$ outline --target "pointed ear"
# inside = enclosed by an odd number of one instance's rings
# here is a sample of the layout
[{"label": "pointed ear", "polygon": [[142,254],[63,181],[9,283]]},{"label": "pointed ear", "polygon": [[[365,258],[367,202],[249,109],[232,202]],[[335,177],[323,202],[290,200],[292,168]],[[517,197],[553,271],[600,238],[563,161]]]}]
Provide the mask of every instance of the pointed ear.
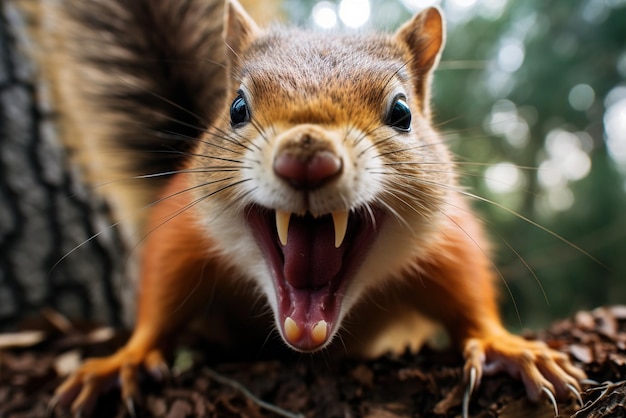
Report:
[{"label": "pointed ear", "polygon": [[405,46],[409,53],[408,65],[414,75],[418,96],[422,102],[424,113],[428,114],[430,76],[439,61],[445,41],[445,24],[442,10],[436,7],[431,7],[413,16],[411,20],[398,29],[394,36],[396,42]]},{"label": "pointed ear", "polygon": [[223,35],[226,45],[228,60],[232,68],[233,60],[238,60],[242,52],[259,34],[260,30],[254,20],[250,17],[237,0],[226,0],[224,27],[224,33]]}]

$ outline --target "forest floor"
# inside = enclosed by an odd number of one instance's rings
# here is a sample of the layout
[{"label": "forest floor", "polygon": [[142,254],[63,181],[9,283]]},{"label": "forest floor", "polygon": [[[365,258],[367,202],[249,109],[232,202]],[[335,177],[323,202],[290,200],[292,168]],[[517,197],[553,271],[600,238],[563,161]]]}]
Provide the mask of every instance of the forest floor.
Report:
[{"label": "forest floor", "polygon": [[[247,362],[211,362],[197,349],[179,348],[173,356],[172,376],[161,383],[145,378],[141,383],[143,396],[136,408],[137,417],[338,417],[344,418],[355,417],[460,417],[464,386],[462,382],[462,360],[458,354],[425,348],[417,354],[407,353],[398,357],[387,356],[373,361],[343,360],[338,362],[301,358]],[[27,330],[12,334],[0,334],[0,418],[35,417],[70,417],[71,413],[58,409],[49,411],[48,404],[67,370],[75,367],[83,356],[102,355],[109,353],[122,344],[129,334],[110,329],[75,325],[53,312],[46,312],[36,323],[24,324]],[[586,386],[583,395],[584,407],[576,413],[576,400],[559,405],[560,416],[591,417],[626,417],[626,306],[614,306],[578,313],[572,318],[554,323],[548,330],[527,336],[545,341],[551,346],[569,354],[591,379],[601,383],[596,386]],[[553,409],[547,401],[534,404],[527,402],[522,384],[504,375],[486,377],[472,399],[469,411],[471,417],[554,417]],[[96,417],[119,417],[130,416],[121,402],[119,390],[113,389],[100,399],[96,408]]]}]

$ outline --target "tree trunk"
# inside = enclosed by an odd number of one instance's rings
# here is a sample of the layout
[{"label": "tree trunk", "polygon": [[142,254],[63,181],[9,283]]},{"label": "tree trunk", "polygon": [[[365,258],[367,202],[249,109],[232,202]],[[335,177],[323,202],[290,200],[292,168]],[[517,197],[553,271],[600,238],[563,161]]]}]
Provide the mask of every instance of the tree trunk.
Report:
[{"label": "tree trunk", "polygon": [[123,255],[121,236],[115,228],[111,228],[106,206],[81,180],[78,171],[69,166],[67,156],[56,135],[53,106],[46,98],[46,89],[38,79],[35,65],[24,52],[28,39],[24,17],[10,1],[0,0],[0,329],[5,329],[15,324],[19,319],[44,307],[50,307],[70,317],[77,317],[119,325],[122,317],[120,290],[122,286]]}]

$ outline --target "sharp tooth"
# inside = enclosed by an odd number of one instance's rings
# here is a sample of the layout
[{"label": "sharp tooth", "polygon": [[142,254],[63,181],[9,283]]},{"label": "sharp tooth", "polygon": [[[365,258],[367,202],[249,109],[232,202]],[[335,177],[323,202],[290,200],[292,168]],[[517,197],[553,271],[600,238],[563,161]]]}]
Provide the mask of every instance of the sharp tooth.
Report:
[{"label": "sharp tooth", "polygon": [[287,245],[288,229],[291,216],[291,213],[285,212],[278,210],[275,211],[276,219],[276,225],[279,238],[280,241],[283,246]]},{"label": "sharp tooth", "polygon": [[320,320],[312,327],[311,332],[311,337],[313,342],[317,344],[321,344],[326,341],[328,330],[328,323],[324,320]]},{"label": "sharp tooth", "polygon": [[290,317],[286,317],[284,324],[284,331],[286,339],[290,342],[293,343],[297,342],[301,336],[301,330],[298,326],[296,322]]},{"label": "sharp tooth", "polygon": [[335,230],[335,247],[338,248],[340,247],[345,237],[347,228],[348,220],[348,211],[342,210],[344,211],[338,211],[332,212],[332,216]]}]

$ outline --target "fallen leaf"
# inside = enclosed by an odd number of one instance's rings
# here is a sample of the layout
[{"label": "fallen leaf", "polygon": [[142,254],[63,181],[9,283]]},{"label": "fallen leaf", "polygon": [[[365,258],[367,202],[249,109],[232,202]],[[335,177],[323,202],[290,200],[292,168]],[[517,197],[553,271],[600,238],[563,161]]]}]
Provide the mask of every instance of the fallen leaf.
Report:
[{"label": "fallen leaf", "polygon": [[113,339],[116,334],[115,328],[110,327],[102,327],[90,332],[87,336],[87,342],[92,343],[100,343],[109,341]]},{"label": "fallen leaf", "polygon": [[8,333],[0,334],[0,350],[3,349],[15,348],[24,347],[31,347],[41,342],[45,339],[45,333],[40,331],[22,331],[24,332],[12,333]]},{"label": "fallen leaf", "polygon": [[66,376],[76,371],[80,366],[82,362],[81,354],[79,350],[71,350],[57,356],[54,361],[54,368],[56,372],[59,376]]},{"label": "fallen leaf", "polygon": [[594,361],[593,350],[588,346],[583,345],[579,344],[574,344],[569,347],[569,351],[572,356],[583,363],[588,364]]}]

